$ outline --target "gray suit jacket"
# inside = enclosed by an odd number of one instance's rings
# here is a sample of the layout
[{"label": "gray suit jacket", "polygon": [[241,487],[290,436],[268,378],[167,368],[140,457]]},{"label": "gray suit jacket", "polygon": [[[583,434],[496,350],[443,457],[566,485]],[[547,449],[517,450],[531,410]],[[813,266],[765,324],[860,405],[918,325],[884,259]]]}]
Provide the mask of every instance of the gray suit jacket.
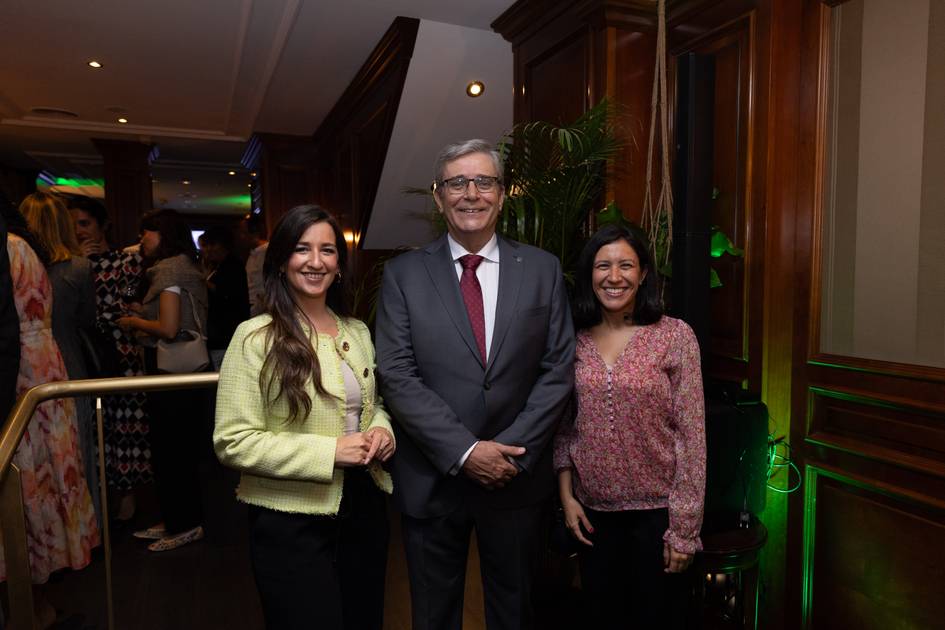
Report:
[{"label": "gray suit jacket", "polygon": [[[397,452],[392,461],[395,501],[402,512],[419,519],[446,514],[467,500],[497,507],[518,507],[540,501],[554,489],[549,442],[573,388],[574,337],[560,265],[555,257],[542,250],[499,237],[500,265],[497,307],[488,365],[483,365],[467,315],[445,235],[428,246],[404,254],[386,264],[377,319],[377,359],[382,395],[395,420]],[[528,451],[516,460],[522,471],[504,488],[489,492],[463,475],[449,472],[477,438],[525,447]]]}]

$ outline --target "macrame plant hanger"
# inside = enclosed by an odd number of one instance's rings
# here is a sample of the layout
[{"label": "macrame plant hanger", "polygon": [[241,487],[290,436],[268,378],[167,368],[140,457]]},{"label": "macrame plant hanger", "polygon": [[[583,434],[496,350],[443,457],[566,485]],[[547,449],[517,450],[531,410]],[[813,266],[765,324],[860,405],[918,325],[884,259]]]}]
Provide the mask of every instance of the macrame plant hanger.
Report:
[{"label": "macrame plant hanger", "polygon": [[[651,115],[647,156],[645,195],[641,224],[648,234],[650,249],[655,259],[655,264],[658,269],[665,269],[669,264],[671,255],[672,237],[673,203],[669,157],[667,80],[666,65],[666,23],[665,8],[666,0],[658,0],[658,22],[654,77],[651,102]],[[661,170],[658,196],[654,204],[652,187],[654,154],[658,147],[661,160]],[[660,128],[659,147],[656,146],[656,131],[657,115],[659,116]]]}]

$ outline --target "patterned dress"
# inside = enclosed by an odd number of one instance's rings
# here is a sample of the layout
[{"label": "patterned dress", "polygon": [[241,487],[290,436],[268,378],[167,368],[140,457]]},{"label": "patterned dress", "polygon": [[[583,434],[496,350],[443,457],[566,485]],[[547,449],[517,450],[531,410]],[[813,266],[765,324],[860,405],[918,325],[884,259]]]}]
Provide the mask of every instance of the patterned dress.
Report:
[{"label": "patterned dress", "polygon": [[[142,393],[103,397],[104,437],[106,456],[106,476],[110,487],[120,490],[129,490],[152,480],[149,423],[146,412],[146,395]],[[106,336],[114,340],[118,352],[120,376],[137,376],[145,374],[139,345],[135,339],[117,326],[117,319],[124,315],[124,298],[136,292],[143,279],[142,261],[139,254],[111,251],[104,254],[90,256],[95,284],[98,328]]]},{"label": "patterned dress", "polygon": [[[30,565],[34,583],[45,583],[51,572],[68,567],[79,569],[89,564],[91,549],[99,543],[99,533],[78,447],[75,405],[71,398],[46,401],[36,409],[13,460],[21,472]],[[51,324],[52,290],[45,270],[33,251],[20,237],[10,234],[7,245],[16,307],[19,316],[21,353],[17,385],[18,396],[37,384],[68,379],[61,355],[52,335]],[[7,579],[4,562],[0,571],[0,578]]]}]

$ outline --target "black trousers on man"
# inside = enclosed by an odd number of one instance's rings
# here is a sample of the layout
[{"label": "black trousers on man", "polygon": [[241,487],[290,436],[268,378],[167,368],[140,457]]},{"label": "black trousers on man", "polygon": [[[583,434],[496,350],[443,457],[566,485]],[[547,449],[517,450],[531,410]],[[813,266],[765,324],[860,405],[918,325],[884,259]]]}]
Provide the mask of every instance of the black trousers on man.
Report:
[{"label": "black trousers on man", "polygon": [[537,544],[541,504],[511,509],[498,509],[466,504],[454,512],[440,517],[418,519],[403,515],[403,531],[411,591],[413,630],[461,630],[466,567],[471,531],[475,529],[479,554],[484,596],[486,625],[489,630],[528,630],[534,626],[532,588],[537,556]]}]

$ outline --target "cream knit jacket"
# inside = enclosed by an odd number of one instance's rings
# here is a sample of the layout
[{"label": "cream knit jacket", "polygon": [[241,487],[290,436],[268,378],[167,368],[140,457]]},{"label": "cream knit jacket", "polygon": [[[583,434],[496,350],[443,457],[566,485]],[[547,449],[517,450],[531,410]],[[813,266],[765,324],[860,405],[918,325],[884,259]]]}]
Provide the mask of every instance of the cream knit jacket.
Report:
[{"label": "cream knit jacket", "polygon": [[[315,341],[324,387],[332,396],[316,395],[313,382],[306,389],[313,402],[311,413],[303,419],[288,423],[288,406],[283,396],[273,404],[265,405],[258,378],[267,353],[265,327],[270,321],[269,315],[260,315],[241,324],[234,333],[220,370],[213,442],[220,462],[242,472],[237,497],[246,503],[280,511],[311,514],[336,514],[341,501],[344,470],[333,465],[337,438],[343,435],[345,412],[344,380],[341,370],[341,356],[348,363],[360,384],[362,397],[361,432],[378,425],[393,434],[389,418],[376,391],[374,350],[367,327],[360,320],[336,318],[338,336],[318,334]],[[389,494],[392,490],[391,476],[376,463],[371,463],[369,471],[378,488]]]}]

